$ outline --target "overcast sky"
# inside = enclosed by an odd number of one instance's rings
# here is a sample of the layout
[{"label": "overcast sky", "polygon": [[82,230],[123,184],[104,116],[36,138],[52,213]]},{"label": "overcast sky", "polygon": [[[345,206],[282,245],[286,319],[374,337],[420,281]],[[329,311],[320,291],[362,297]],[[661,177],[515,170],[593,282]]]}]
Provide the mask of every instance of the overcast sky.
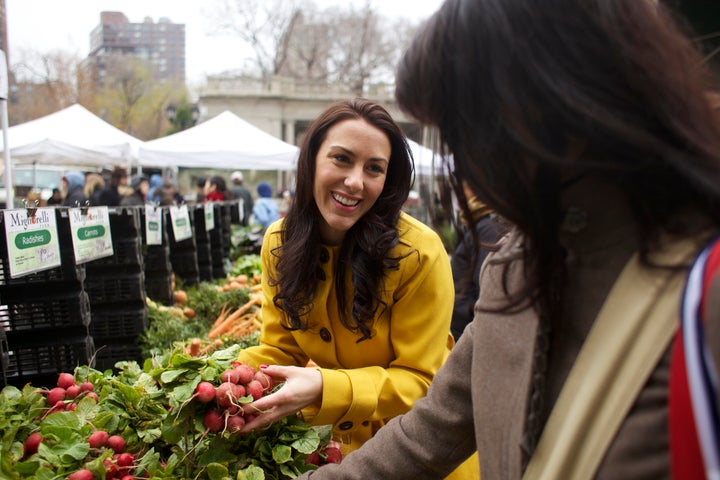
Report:
[{"label": "overcast sky", "polygon": [[[20,51],[25,50],[45,53],[58,49],[85,57],[89,49],[89,36],[92,29],[100,23],[100,11],[122,11],[131,23],[140,23],[148,16],[156,23],[159,17],[168,17],[172,23],[184,23],[186,27],[186,80],[191,84],[200,84],[206,75],[240,68],[242,64],[242,43],[234,37],[213,35],[211,26],[204,11],[212,6],[214,2],[203,0],[5,0],[7,13],[9,54],[11,65]],[[420,21],[431,15],[442,4],[442,0],[372,0],[374,6],[382,15],[407,18],[413,21]],[[366,0],[314,0],[320,8],[333,4],[346,5],[352,4],[363,5]]]}]

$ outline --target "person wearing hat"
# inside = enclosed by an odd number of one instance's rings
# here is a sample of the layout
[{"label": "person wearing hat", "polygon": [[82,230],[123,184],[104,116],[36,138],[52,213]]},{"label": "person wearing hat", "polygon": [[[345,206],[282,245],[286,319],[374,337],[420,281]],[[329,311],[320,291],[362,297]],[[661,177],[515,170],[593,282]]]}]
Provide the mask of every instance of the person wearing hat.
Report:
[{"label": "person wearing hat", "polygon": [[142,174],[136,174],[131,177],[130,185],[132,189],[132,193],[123,197],[120,202],[120,206],[140,206],[144,205],[149,189],[149,178]]},{"label": "person wearing hat", "polygon": [[126,169],[121,167],[115,167],[111,174],[110,180],[108,184],[98,192],[97,197],[93,195],[91,203],[94,205],[113,206],[119,206],[122,198],[119,189],[123,186],[127,185],[127,179],[128,175]]},{"label": "person wearing hat", "polygon": [[234,199],[242,199],[242,202],[240,206],[242,213],[240,223],[246,227],[249,223],[249,218],[253,210],[254,202],[250,191],[243,185],[244,179],[243,173],[239,171],[234,171],[231,176],[232,185],[230,190],[232,193]]},{"label": "person wearing hat", "polygon": [[272,189],[270,185],[264,181],[257,185],[257,190],[259,197],[255,202],[253,207],[254,223],[261,225],[265,229],[272,223],[280,218],[279,209],[277,203],[272,198]]},{"label": "person wearing hat", "polygon": [[84,206],[88,199],[87,198],[84,192],[85,179],[85,175],[78,171],[70,171],[65,174],[62,179],[63,186],[66,192],[65,199],[62,204],[64,207],[71,207]]}]

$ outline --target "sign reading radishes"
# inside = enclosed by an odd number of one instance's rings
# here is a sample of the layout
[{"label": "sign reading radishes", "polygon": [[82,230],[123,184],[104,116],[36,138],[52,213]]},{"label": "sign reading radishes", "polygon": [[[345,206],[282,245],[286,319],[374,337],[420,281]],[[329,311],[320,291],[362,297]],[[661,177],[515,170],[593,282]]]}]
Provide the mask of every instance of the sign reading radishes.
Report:
[{"label": "sign reading radishes", "polygon": [[76,263],[78,264],[113,255],[113,249],[108,210],[107,205],[98,207],[76,208],[69,208],[69,215],[73,246]]},{"label": "sign reading radishes", "polygon": [[4,210],[4,217],[5,229],[9,263],[10,278],[15,278],[32,273],[57,267],[61,265],[55,210],[51,208],[30,208],[24,209]]}]

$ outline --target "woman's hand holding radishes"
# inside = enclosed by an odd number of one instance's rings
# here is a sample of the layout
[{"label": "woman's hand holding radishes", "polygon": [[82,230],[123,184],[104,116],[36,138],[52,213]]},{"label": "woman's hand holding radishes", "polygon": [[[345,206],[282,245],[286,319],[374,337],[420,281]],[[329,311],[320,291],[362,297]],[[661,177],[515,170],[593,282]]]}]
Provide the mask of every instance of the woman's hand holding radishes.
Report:
[{"label": "woman's hand holding radishes", "polygon": [[256,429],[263,428],[314,403],[319,403],[322,398],[322,391],[323,383],[320,371],[314,368],[290,366],[270,366],[262,365],[260,370],[265,374],[271,376],[277,380],[284,379],[284,384],[275,392],[265,395],[249,404],[242,407],[245,411],[253,413],[252,419],[243,426],[240,432],[245,433]]}]

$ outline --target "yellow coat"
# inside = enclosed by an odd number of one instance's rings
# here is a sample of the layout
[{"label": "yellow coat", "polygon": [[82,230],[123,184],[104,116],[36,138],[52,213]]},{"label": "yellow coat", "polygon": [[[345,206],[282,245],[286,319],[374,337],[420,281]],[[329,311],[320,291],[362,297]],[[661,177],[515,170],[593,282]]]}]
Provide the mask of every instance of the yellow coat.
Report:
[{"label": "yellow coat", "polygon": [[444,362],[453,346],[450,323],[454,299],[453,283],[448,255],[438,235],[426,225],[403,213],[398,223],[400,242],[391,252],[392,256],[403,257],[397,271],[389,271],[385,280],[383,298],[388,306],[373,326],[373,337],[358,343],[358,335],[342,326],[338,313],[333,275],[339,247],[324,246],[329,260],[318,266],[323,272],[309,320],[313,328],[308,331],[286,331],[280,323],[282,313],[271,303],[277,289],[269,286],[268,275],[274,269],[274,258],[270,251],[279,244],[282,220],[274,223],[266,232],[261,254],[263,265],[263,324],[259,346],[244,349],[237,359],[256,368],[261,364],[305,366],[311,358],[318,365],[323,379],[322,403],[302,410],[307,422],[318,425],[332,424],[335,435],[342,440],[346,451],[354,450],[371,437],[390,418],[408,411],[416,400],[425,395],[435,373]]}]

